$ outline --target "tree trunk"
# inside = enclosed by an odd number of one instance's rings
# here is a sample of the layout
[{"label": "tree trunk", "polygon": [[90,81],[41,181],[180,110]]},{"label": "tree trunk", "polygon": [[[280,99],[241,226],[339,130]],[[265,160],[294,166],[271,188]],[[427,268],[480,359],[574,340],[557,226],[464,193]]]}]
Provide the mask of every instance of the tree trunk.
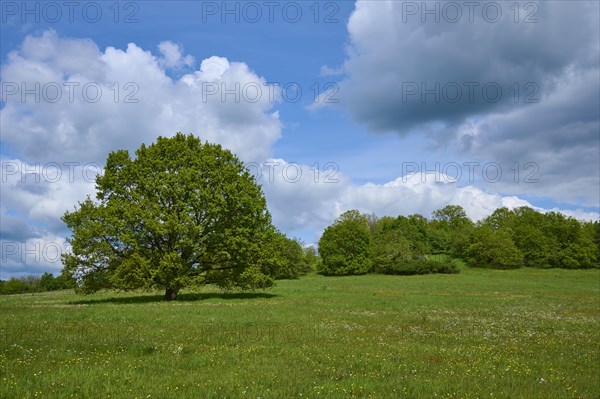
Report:
[{"label": "tree trunk", "polygon": [[166,301],[177,300],[178,290],[179,289],[171,288],[167,288],[166,291],[165,295],[165,299]]}]

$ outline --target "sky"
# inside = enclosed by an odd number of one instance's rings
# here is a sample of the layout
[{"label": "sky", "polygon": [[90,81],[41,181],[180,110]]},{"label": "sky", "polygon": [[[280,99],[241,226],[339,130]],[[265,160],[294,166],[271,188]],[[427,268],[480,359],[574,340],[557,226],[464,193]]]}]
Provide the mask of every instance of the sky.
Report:
[{"label": "sky", "polygon": [[276,228],[309,244],[317,242],[323,230],[347,209],[392,216],[418,213],[430,218],[432,211],[450,204],[461,205],[473,220],[481,220],[499,207],[531,206],[542,211],[559,211],[582,220],[598,220],[600,209],[600,14],[598,1],[259,1],[0,1],[0,150],[1,172],[0,211],[0,279],[47,272],[59,274],[69,232],[60,217],[89,195],[94,197],[94,179],[111,151],[126,149],[132,154],[142,144],[183,131],[223,145],[243,160],[262,186]]}]

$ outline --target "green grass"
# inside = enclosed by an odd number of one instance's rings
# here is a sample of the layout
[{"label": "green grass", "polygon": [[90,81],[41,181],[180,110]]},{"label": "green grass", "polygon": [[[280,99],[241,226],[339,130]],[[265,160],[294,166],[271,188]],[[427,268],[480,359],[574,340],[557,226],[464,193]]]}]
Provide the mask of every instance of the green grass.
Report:
[{"label": "green grass", "polygon": [[102,293],[91,296],[78,296],[68,291],[0,297],[0,397],[5,398],[291,398],[404,397],[443,398],[600,398],[600,270],[530,270],[499,271],[463,268],[459,275],[327,277],[312,275],[293,281],[280,281],[275,289],[258,294],[224,294],[208,286],[201,292],[184,292],[176,303],[161,302],[162,293]]}]

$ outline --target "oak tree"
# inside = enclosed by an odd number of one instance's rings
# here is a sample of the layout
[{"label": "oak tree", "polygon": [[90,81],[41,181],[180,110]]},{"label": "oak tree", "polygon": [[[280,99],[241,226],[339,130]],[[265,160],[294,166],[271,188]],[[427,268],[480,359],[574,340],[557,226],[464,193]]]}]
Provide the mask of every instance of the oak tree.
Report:
[{"label": "oak tree", "polygon": [[214,284],[225,289],[238,288],[246,289],[265,288],[271,286],[276,273],[271,246],[264,245],[275,234],[262,190],[243,163],[229,151],[216,144],[205,142],[194,136],[179,133],[171,138],[159,137],[155,144],[140,146],[132,160],[127,150],[119,150],[109,154],[103,174],[96,178],[96,201],[88,198],[73,211],[65,213],[63,220],[71,231],[71,252],[63,255],[64,270],[77,279],[79,291],[90,293],[102,288],[131,289],[165,289],[165,300],[176,299],[181,288],[195,285]]}]

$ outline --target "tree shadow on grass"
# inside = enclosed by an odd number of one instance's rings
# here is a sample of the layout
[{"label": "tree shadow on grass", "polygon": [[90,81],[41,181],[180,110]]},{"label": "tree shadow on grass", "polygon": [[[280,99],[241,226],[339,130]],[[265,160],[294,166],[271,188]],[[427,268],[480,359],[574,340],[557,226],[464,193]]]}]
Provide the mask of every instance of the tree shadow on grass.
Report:
[{"label": "tree shadow on grass", "polygon": [[[223,299],[227,300],[236,299],[256,299],[260,298],[267,299],[279,296],[278,295],[261,292],[247,292],[221,293],[216,292],[216,293],[180,293],[176,301],[169,301],[174,303],[181,302],[189,302],[213,299]],[[114,303],[115,304],[138,304],[162,302],[168,303],[164,300],[164,295],[154,295],[143,295],[123,297],[116,297],[92,299],[69,301],[69,304],[76,305],[88,305]]]}]

